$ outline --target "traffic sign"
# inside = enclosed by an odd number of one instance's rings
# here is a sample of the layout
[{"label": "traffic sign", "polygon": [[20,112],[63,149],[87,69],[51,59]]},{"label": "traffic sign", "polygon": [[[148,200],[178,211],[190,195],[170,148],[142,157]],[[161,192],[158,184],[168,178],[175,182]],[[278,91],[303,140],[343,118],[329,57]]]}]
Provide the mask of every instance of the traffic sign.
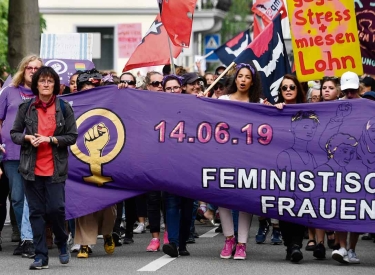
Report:
[{"label": "traffic sign", "polygon": [[[206,35],[204,41],[204,53],[205,55],[212,51],[213,50],[217,49],[221,44],[221,38],[220,34],[208,34],[210,35]],[[206,58],[206,61],[210,62],[214,62],[219,61],[219,59],[216,54],[212,54]]]}]

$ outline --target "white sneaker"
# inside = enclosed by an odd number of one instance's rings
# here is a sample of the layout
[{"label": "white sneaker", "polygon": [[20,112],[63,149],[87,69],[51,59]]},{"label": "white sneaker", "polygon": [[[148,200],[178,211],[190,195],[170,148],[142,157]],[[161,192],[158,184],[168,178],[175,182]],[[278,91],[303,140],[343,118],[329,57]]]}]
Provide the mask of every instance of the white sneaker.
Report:
[{"label": "white sneaker", "polygon": [[349,249],[348,252],[348,257],[349,263],[354,264],[358,264],[360,263],[360,259],[358,259],[356,253],[351,249]]},{"label": "white sneaker", "polygon": [[142,223],[139,223],[136,229],[133,230],[133,233],[138,234],[144,233],[146,232],[145,227],[146,226]]},{"label": "white sneaker", "polygon": [[78,252],[80,248],[80,244],[74,244],[71,248],[70,252],[73,253],[78,253]]},{"label": "white sneaker", "polygon": [[341,263],[349,263],[348,253],[346,249],[342,247],[338,250],[334,250],[332,253],[332,259],[333,259]]},{"label": "white sneaker", "polygon": [[70,233],[69,232],[67,244],[70,246],[72,246],[74,243],[74,239],[72,238],[72,234]]}]

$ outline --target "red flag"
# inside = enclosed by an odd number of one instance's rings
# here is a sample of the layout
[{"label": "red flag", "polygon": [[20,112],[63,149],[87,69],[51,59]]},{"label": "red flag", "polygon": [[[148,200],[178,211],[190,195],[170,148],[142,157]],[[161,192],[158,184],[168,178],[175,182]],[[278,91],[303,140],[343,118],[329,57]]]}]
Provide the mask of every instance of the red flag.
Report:
[{"label": "red flag", "polygon": [[189,47],[190,43],[191,34],[192,30],[193,16],[196,6],[197,0],[158,0],[159,4],[161,19],[170,38],[173,44],[177,46],[185,47]]},{"label": "red flag", "polygon": [[[136,68],[152,66],[157,65],[161,65],[170,64],[170,57],[168,41],[168,35],[162,23],[159,14],[156,18],[144,37],[131,56],[123,69],[123,72]],[[174,58],[177,58],[183,48],[176,46],[172,45],[172,54]]]}]

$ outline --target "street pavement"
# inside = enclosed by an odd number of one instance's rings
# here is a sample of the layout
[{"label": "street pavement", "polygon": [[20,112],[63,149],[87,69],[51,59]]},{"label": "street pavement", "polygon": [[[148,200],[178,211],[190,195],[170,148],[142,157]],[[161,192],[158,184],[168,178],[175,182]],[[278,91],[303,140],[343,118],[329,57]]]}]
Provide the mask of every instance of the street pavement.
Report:
[{"label": "street pavement", "polygon": [[[161,252],[146,252],[146,248],[151,238],[150,232],[135,235],[133,244],[117,247],[113,255],[108,255],[104,252],[102,239],[98,239],[98,244],[94,247],[93,252],[88,259],[77,259],[74,253],[68,265],[60,265],[56,246],[50,250],[49,269],[38,271],[27,270],[32,260],[11,255],[17,244],[10,242],[11,226],[6,224],[2,232],[3,242],[3,250],[0,254],[0,274],[34,274],[40,272],[44,274],[87,274],[91,275],[102,274],[141,274],[148,273],[168,275],[176,274],[181,275],[185,274],[224,275],[240,274],[265,275],[269,274],[276,275],[290,274],[327,275],[353,275],[357,274],[366,275],[375,274],[375,244],[371,241],[359,241],[357,248],[357,254],[361,261],[360,265],[346,265],[340,264],[330,258],[331,250],[327,250],[327,260],[317,260],[312,256],[312,252],[303,251],[304,258],[298,265],[285,260],[285,248],[281,245],[270,245],[270,234],[265,244],[256,244],[255,239],[258,223],[257,219],[253,217],[253,225],[250,231],[247,249],[247,259],[243,261],[227,260],[220,259],[219,255],[223,245],[224,239],[223,235],[214,233],[214,226],[207,224],[196,224],[196,230],[201,237],[196,239],[196,243],[188,246],[191,256],[172,259]],[[143,270],[155,270],[153,271],[141,271]],[[306,245],[307,239],[303,244]]]}]

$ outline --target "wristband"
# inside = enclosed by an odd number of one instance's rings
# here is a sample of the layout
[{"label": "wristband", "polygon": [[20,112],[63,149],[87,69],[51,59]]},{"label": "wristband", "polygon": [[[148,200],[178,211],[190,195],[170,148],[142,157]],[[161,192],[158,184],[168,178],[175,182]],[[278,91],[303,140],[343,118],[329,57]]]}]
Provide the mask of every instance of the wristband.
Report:
[{"label": "wristband", "polygon": [[49,137],[50,141],[50,144],[53,144],[53,139],[50,135]]}]

